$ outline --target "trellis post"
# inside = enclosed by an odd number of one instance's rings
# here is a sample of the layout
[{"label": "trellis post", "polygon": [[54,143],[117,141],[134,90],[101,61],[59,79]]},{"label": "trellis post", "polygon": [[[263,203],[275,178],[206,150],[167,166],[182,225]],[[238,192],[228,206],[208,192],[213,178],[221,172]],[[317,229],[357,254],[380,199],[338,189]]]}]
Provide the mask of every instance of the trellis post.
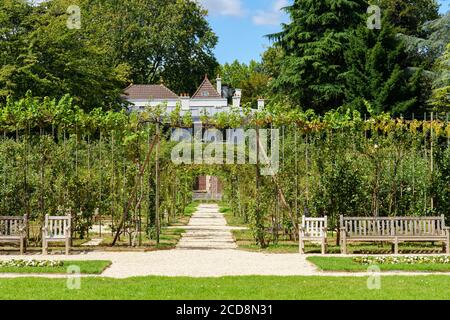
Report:
[{"label": "trellis post", "polygon": [[156,234],[156,239],[158,246],[160,242],[160,210],[159,206],[160,202],[159,196],[160,190],[160,175],[159,168],[160,162],[159,164],[160,142],[160,133],[159,118],[156,124],[156,131],[157,143],[156,147],[155,166],[156,183],[155,198],[155,212]]},{"label": "trellis post", "polygon": [[[430,146],[430,161],[431,175],[433,175],[434,171],[434,153],[433,155],[434,149],[434,133],[433,126],[434,118],[434,114],[435,113],[431,112],[431,116],[430,129],[431,130],[430,135],[430,141],[431,139]],[[434,198],[432,194],[431,196],[431,210],[435,209],[434,208]]]}]

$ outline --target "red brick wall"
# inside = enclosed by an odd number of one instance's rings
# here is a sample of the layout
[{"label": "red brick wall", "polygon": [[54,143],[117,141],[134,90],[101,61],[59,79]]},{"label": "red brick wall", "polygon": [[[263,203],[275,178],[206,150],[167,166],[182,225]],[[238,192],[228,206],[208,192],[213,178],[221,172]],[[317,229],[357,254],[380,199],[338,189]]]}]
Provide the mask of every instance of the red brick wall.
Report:
[{"label": "red brick wall", "polygon": [[206,176],[199,176],[201,177],[197,178],[197,190],[195,191],[206,191]]}]

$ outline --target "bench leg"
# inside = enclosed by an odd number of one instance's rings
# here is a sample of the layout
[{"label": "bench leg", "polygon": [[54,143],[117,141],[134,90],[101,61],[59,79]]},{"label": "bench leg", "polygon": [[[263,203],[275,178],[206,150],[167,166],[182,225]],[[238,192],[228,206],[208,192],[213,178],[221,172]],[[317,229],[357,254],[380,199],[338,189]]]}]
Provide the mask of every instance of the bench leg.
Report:
[{"label": "bench leg", "polygon": [[70,251],[70,239],[66,239],[66,247],[65,245],[66,253],[64,254],[69,255]]},{"label": "bench leg", "polygon": [[327,240],[324,238],[322,241],[322,253],[324,256],[327,252]]},{"label": "bench leg", "polygon": [[397,237],[394,241],[394,254],[398,255],[399,251],[399,245]]},{"label": "bench leg", "polygon": [[341,250],[341,254],[342,254],[346,255],[347,253],[347,242],[346,235],[344,232],[341,236],[342,238]]},{"label": "bench leg", "polygon": [[23,255],[24,253],[24,239],[21,239],[20,242],[20,255]]},{"label": "bench leg", "polygon": [[301,254],[305,254],[303,237],[301,233],[299,235],[299,253]]},{"label": "bench leg", "polygon": [[450,238],[448,241],[447,239],[446,248],[446,254],[449,255],[450,255]]},{"label": "bench leg", "polygon": [[48,253],[47,243],[45,239],[43,239],[42,242],[42,251],[43,255],[47,255]]}]

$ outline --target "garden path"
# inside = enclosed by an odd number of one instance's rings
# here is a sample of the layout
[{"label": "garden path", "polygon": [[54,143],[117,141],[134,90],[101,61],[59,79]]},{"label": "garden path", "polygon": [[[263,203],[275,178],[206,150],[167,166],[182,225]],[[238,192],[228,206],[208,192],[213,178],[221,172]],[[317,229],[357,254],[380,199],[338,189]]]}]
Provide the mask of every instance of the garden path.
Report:
[{"label": "garden path", "polygon": [[[235,228],[226,226],[226,221],[216,205],[201,205],[193,216],[188,226],[184,227],[186,231],[176,249],[164,251],[144,252],[89,252],[67,256],[52,255],[48,256],[36,255],[29,255],[25,258],[42,260],[46,259],[67,260],[110,260],[113,264],[100,276],[115,278],[124,278],[140,276],[172,276],[205,277],[239,276],[244,275],[291,276],[354,276],[367,277],[368,273],[322,272],[306,260],[306,256],[297,254],[270,254],[259,252],[249,252],[237,249],[230,230]],[[0,278],[30,277],[63,278],[67,275],[34,275],[0,274]],[[432,273],[383,272],[383,275],[426,275]],[[22,259],[25,257],[20,256],[0,255],[0,260]]]},{"label": "garden path", "polygon": [[230,230],[238,228],[228,227],[224,215],[219,212],[219,207],[215,204],[207,205],[202,203],[193,215],[185,229],[187,233],[184,233],[177,246],[177,250],[187,250],[236,249],[237,246]]}]

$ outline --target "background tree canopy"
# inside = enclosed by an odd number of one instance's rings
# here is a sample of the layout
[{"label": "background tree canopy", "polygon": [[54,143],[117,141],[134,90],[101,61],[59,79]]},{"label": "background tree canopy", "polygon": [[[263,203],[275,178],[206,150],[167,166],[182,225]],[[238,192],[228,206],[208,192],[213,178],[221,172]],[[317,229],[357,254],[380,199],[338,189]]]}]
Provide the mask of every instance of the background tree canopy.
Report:
[{"label": "background tree canopy", "polygon": [[[206,13],[196,2],[181,0],[139,0],[117,1],[93,0],[50,0],[34,6],[23,0],[5,0],[0,3],[0,99],[4,100],[8,96],[19,98],[24,96],[29,89],[36,96],[46,96],[59,98],[68,93],[73,96],[76,103],[88,110],[98,107],[115,108],[119,105],[120,95],[128,83],[156,83],[162,78],[174,91],[193,92],[206,73],[213,74],[217,66],[212,50],[218,41],[205,19]],[[66,9],[71,5],[78,5],[81,9],[82,26],[80,30],[67,28],[66,24],[69,17]]]},{"label": "background tree canopy", "polygon": [[[274,79],[269,83],[274,96],[288,101],[291,105],[321,113],[344,106],[366,113],[390,112],[395,115],[423,112],[436,106],[430,105],[429,100],[436,77],[448,79],[435,69],[443,70],[441,56],[448,42],[448,19],[438,15],[439,6],[435,0],[383,0],[376,2],[381,8],[382,28],[371,30],[367,27],[369,0],[296,0],[286,9],[292,20],[283,26],[282,32],[268,36],[276,43],[264,56],[269,64],[270,75]],[[439,88],[446,87],[441,83]]]},{"label": "background tree canopy", "polygon": [[[295,0],[286,9],[291,21],[283,25],[281,32],[269,36],[273,43],[262,56],[261,62],[252,61],[248,64],[237,61],[219,66],[212,52],[218,41],[206,19],[207,12],[196,1],[182,0],[48,0],[35,6],[24,0],[2,0],[0,4],[0,104],[9,96],[18,100],[31,91],[31,96],[57,98],[69,94],[79,106],[88,111],[98,107],[115,110],[122,108],[121,92],[129,83],[146,84],[163,82],[177,93],[193,93],[207,73],[212,78],[219,73],[228,87],[243,89],[243,103],[255,107],[257,98],[264,97],[272,102],[282,102],[286,109],[311,109],[320,114],[342,107],[364,113],[377,114],[388,112],[394,115],[422,114],[427,111],[448,112],[448,89],[449,85],[448,48],[450,37],[450,14],[439,16],[437,0],[381,0],[374,2],[381,7],[382,29],[369,30],[367,26],[369,0]],[[81,7],[82,29],[69,29],[66,25],[69,15],[66,10],[71,4]]]},{"label": "background tree canopy", "polygon": [[222,78],[223,84],[228,86],[233,89],[239,88],[243,90],[242,104],[249,104],[253,107],[256,107],[258,98],[264,98],[267,94],[268,88],[269,76],[264,67],[264,63],[259,63],[253,60],[247,65],[236,60],[230,64],[226,63],[219,68],[218,73]]}]

